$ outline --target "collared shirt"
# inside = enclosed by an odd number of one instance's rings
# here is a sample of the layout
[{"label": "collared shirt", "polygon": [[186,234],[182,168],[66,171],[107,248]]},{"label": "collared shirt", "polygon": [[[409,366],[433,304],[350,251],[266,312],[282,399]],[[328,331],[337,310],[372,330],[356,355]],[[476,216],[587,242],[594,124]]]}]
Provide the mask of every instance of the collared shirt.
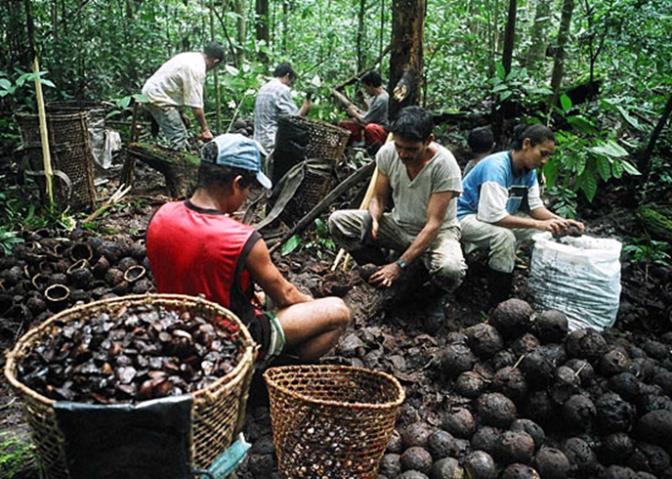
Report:
[{"label": "collared shirt", "polygon": [[144,84],[142,92],[151,103],[161,107],[168,106],[188,106],[194,108],[203,108],[203,87],[206,76],[206,63],[203,54],[198,52],[186,52],[174,56],[160,67]]},{"label": "collared shirt", "polygon": [[259,90],[255,103],[255,115],[254,138],[268,151],[274,147],[275,143],[275,138],[278,127],[278,118],[283,115],[296,115],[299,110],[291,96],[291,91],[290,87],[281,82],[279,78],[273,78]]},{"label": "collared shirt", "polygon": [[540,191],[535,170],[525,171],[517,176],[513,169],[510,151],[503,151],[488,156],[483,159],[470,170],[463,180],[464,194],[459,198],[457,215],[460,219],[470,214],[476,214],[479,220],[489,223],[495,223],[510,215],[514,215],[520,210],[533,210],[543,206],[540,196]]}]

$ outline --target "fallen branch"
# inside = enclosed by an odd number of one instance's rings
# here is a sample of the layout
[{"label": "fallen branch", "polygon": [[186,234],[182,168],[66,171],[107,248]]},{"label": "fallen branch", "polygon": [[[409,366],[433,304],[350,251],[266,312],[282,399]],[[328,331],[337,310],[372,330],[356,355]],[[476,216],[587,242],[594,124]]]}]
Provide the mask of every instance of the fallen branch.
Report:
[{"label": "fallen branch", "polygon": [[271,254],[276,250],[286,241],[295,234],[303,230],[315,220],[323,211],[327,209],[334,200],[370,174],[375,168],[375,162],[373,161],[361,167],[337,186],[328,194],[303,217],[273,246],[269,250]]},{"label": "fallen branch", "polygon": [[340,90],[349,85],[356,83],[362,76],[373,68],[381,62],[383,58],[391,49],[391,44],[388,45],[382,52],[376,60],[372,65],[362,70],[352,77],[348,79],[334,87],[335,90]]},{"label": "fallen branch", "polygon": [[92,221],[102,214],[108,209],[112,206],[116,204],[131,190],[131,185],[127,186],[123,183],[108,200],[104,204],[83,220],[83,223],[87,223]]}]

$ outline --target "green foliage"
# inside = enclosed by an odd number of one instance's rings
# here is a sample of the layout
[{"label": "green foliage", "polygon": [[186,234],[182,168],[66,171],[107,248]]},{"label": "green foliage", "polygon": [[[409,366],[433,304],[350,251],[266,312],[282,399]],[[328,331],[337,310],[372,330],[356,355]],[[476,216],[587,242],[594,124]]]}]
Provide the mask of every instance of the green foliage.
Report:
[{"label": "green foliage", "polygon": [[491,94],[497,95],[499,102],[508,101],[514,101],[526,105],[532,105],[543,100],[552,93],[550,89],[538,86],[536,81],[530,76],[526,68],[512,68],[507,76],[502,65],[497,63],[496,70],[496,75],[488,81],[492,85]]},{"label": "green foliage", "polygon": [[281,250],[281,255],[284,256],[291,254],[294,251],[301,245],[301,238],[296,234],[291,237],[282,245]]},{"label": "green foliage", "polygon": [[12,479],[32,468],[36,458],[33,444],[28,442],[23,441],[18,438],[5,436],[0,442],[0,476],[8,479]]},{"label": "green foliage", "polygon": [[16,233],[11,231],[6,230],[3,226],[0,226],[0,251],[6,256],[10,256],[13,248],[18,244],[22,243],[24,239],[17,237]]},{"label": "green foliage", "polygon": [[623,252],[624,258],[630,261],[640,263],[656,264],[668,267],[671,263],[671,257],[669,253],[671,248],[669,242],[641,239],[626,244],[623,248]]},{"label": "green foliage", "polygon": [[606,183],[612,178],[620,178],[625,174],[636,176],[641,174],[628,159],[630,153],[620,145],[612,135],[605,138],[595,122],[579,112],[571,113],[573,106],[570,99],[565,96],[561,96],[560,101],[562,109],[557,112],[565,116],[567,122],[573,126],[573,130],[569,131],[564,130],[556,132],[556,152],[547,163],[544,168],[544,174],[548,184],[551,188],[557,185],[561,188],[568,189],[576,193],[581,192],[588,201],[592,202],[598,190],[598,184],[602,182]]}]

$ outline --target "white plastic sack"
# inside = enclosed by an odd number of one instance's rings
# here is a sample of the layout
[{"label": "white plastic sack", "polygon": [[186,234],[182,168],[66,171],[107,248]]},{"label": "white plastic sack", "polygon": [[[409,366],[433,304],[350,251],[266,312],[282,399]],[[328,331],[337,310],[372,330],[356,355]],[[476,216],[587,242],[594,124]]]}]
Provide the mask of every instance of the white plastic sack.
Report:
[{"label": "white plastic sack", "polygon": [[587,236],[575,237],[565,237],[559,240],[554,240],[549,232],[534,235],[534,242],[528,287],[534,297],[538,309],[554,309],[564,312],[568,318],[570,330],[589,327],[600,331],[614,324],[619,307],[621,266],[620,262],[621,244],[618,240],[596,238]]}]

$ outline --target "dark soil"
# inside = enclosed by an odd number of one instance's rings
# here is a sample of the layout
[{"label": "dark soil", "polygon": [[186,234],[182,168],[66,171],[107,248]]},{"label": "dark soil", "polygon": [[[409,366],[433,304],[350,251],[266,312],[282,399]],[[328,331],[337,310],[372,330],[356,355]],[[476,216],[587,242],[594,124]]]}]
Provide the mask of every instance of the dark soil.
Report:
[{"label": "dark soil", "polygon": [[[392,310],[384,308],[385,298],[362,280],[357,271],[329,273],[335,252],[311,246],[304,240],[304,247],[283,258],[278,251],[274,258],[279,267],[299,288],[316,296],[323,296],[334,292],[334,283],[339,285],[338,291],[353,309],[354,321],[331,356],[323,358],[324,362],[367,367],[392,373],[406,389],[406,401],[402,407],[397,426],[399,430],[415,422],[424,422],[435,430],[441,429],[445,412],[463,406],[475,411],[470,400],[454,393],[436,373],[438,360],[448,344],[453,343],[458,331],[486,320],[487,288],[485,282],[486,261],[477,255],[468,258],[469,272],[465,282],[453,295],[445,308],[445,318],[436,328],[428,326],[428,318],[441,309],[441,295],[436,291],[422,287]],[[617,323],[609,337],[630,341],[641,349],[647,341],[657,341],[672,329],[672,268],[638,263],[623,262],[621,303]],[[117,238],[120,233],[141,239],[153,210],[169,199],[158,174],[138,164],[136,168],[136,188],[121,202],[128,207],[119,207],[98,222],[97,235]],[[244,430],[246,438],[253,444],[249,458],[238,471],[240,478],[278,477],[272,445],[269,408],[263,385],[258,379],[253,383],[247,421]],[[590,235],[606,237],[643,236],[641,227],[632,210],[614,208],[621,191],[609,191],[604,202],[580,212]],[[0,387],[0,434],[7,432],[26,439],[27,428],[19,410],[19,402],[4,382]],[[526,283],[529,251],[522,250],[515,272],[515,297],[530,301]],[[14,335],[0,337],[0,346],[5,352],[11,349],[19,334],[25,332],[28,325],[17,324]],[[104,198],[116,190],[117,182],[113,179],[99,191]],[[337,206],[351,207],[354,198],[345,198]],[[550,447],[561,447],[560,437],[550,440]],[[26,473],[16,477],[38,477],[28,466]],[[303,237],[317,239],[314,231],[307,231]],[[649,356],[654,356],[656,345],[649,345]],[[487,371],[478,371],[490,379]],[[275,231],[267,236],[278,236]]]}]

